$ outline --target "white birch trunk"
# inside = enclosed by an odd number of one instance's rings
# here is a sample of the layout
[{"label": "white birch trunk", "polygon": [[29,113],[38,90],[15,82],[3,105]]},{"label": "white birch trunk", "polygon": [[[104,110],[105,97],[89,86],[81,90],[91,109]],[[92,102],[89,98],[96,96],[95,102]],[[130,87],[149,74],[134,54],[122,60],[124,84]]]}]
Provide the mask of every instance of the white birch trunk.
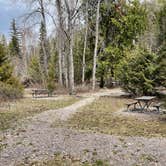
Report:
[{"label": "white birch trunk", "polygon": [[64,60],[62,57],[62,39],[63,41],[62,37],[63,39],[62,28],[63,28],[62,25],[63,27],[62,23],[63,25],[62,21],[63,23],[62,18],[61,3],[61,1],[60,0],[56,0],[56,6],[58,14],[58,25],[59,23],[58,28],[58,60],[59,76],[59,83],[62,87],[63,83],[63,80],[62,75],[63,69],[62,60]]},{"label": "white birch trunk", "polygon": [[64,83],[66,88],[68,88],[69,83],[68,80],[68,76],[67,63],[67,57],[65,56],[65,52],[63,52],[62,57],[62,67],[64,79]]},{"label": "white birch trunk", "polygon": [[60,33],[59,38],[58,43],[59,41],[58,48],[58,62],[59,66],[58,64],[59,68],[59,83],[62,87],[63,83],[62,78],[62,40],[61,42],[62,38],[61,34]]},{"label": "white birch trunk", "polygon": [[85,58],[86,52],[87,43],[88,29],[88,1],[86,4],[86,22],[85,37],[84,43],[83,56],[83,60],[82,64],[83,62],[82,71],[82,84],[84,87],[85,81],[85,74],[86,60],[86,56]]},{"label": "white birch trunk", "polygon": [[22,47],[23,59],[24,73],[24,77],[27,77],[28,73],[28,61],[27,63],[28,59],[27,56],[26,43],[26,29],[23,29],[22,36]]},{"label": "white birch trunk", "polygon": [[67,10],[68,18],[67,16],[68,20],[67,19],[68,26],[68,55],[67,53],[68,59],[67,57],[68,63],[68,70],[69,86],[69,93],[70,95],[74,94],[74,70],[73,55],[73,39],[74,41],[73,34],[73,29],[74,27],[73,22],[73,18],[72,18],[74,13],[72,12],[75,10],[74,7],[74,1],[72,0],[70,0],[70,2],[67,0],[65,0],[65,5]]},{"label": "white birch trunk", "polygon": [[[62,66],[63,70],[62,68],[64,79],[64,83],[66,88],[70,87],[69,86],[68,73],[68,50],[64,48],[68,47],[68,45],[66,41],[66,37],[63,31],[63,42],[62,40],[63,44],[62,42],[63,49],[62,58]],[[66,28],[66,22],[64,22],[63,27],[65,30]]]},{"label": "white birch trunk", "polygon": [[96,70],[97,56],[98,43],[99,35],[99,22],[100,8],[100,0],[98,0],[97,8],[96,19],[96,34],[95,47],[94,51],[93,64],[93,69],[92,84],[92,90],[95,90],[96,82]]},{"label": "white birch trunk", "polygon": [[72,24],[73,23],[69,22],[70,35],[69,48],[70,49],[69,52],[69,92],[70,94],[74,94],[74,70],[73,55],[73,39],[74,41],[73,36],[73,31]]},{"label": "white birch trunk", "polygon": [[44,71],[47,77],[48,75],[48,62],[49,56],[46,48],[47,42],[47,32],[46,21],[45,10],[44,5],[44,1],[42,0],[39,1],[41,12],[40,10],[42,17],[42,21],[44,28],[46,31],[43,37],[44,37],[42,43],[42,48],[44,56]]}]

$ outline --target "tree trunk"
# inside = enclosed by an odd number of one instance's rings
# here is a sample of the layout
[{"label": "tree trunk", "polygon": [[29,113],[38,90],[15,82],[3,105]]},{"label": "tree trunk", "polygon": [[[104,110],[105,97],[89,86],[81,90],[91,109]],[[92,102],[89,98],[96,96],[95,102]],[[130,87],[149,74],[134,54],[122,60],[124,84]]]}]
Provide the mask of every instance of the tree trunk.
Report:
[{"label": "tree trunk", "polygon": [[28,59],[27,56],[27,52],[26,48],[27,50],[26,45],[26,29],[24,28],[22,32],[22,48],[23,58],[23,62],[24,70],[23,68],[24,77],[27,77],[28,73],[28,61],[27,63]]},{"label": "tree trunk", "polygon": [[97,8],[96,19],[96,34],[95,47],[94,51],[93,64],[93,69],[92,84],[92,90],[95,90],[96,82],[96,70],[97,56],[98,43],[99,33],[99,22],[100,8],[100,0],[98,0]]},{"label": "tree trunk", "polygon": [[73,36],[73,29],[71,20],[68,22],[69,26],[70,39],[69,44],[69,56],[68,61],[69,59],[68,63],[69,61],[69,94],[72,94],[70,95],[74,94],[74,70],[73,55],[73,39],[74,41]]},{"label": "tree trunk", "polygon": [[44,71],[47,77],[48,73],[48,58],[49,60],[48,50],[47,46],[48,46],[47,38],[47,34],[46,21],[45,10],[43,0],[39,0],[40,9],[41,11],[40,10],[42,17],[42,21],[43,27],[45,30],[45,34],[43,34],[42,48],[44,56],[43,60],[44,58]]},{"label": "tree trunk", "polygon": [[[59,66],[58,64],[59,70],[59,83],[62,87],[63,83],[62,78],[62,38],[61,33],[59,34],[58,45],[58,62]],[[60,29],[59,33],[60,31],[61,31]]]},{"label": "tree trunk", "polygon": [[58,14],[58,18],[59,24],[58,26],[59,30],[59,41],[57,42],[60,42],[60,46],[58,46],[58,50],[59,66],[59,82],[61,85],[65,85],[65,86],[67,89],[69,84],[68,77],[68,55],[69,51],[67,50],[65,50],[66,45],[65,40],[66,40],[65,31],[65,22],[63,20],[62,3],[60,0],[56,0],[56,6]]},{"label": "tree trunk", "polygon": [[59,23],[58,28],[58,44],[59,42],[58,47],[58,56],[59,72],[59,83],[62,87],[63,83],[62,73],[63,71],[63,66],[62,61],[64,61],[64,58],[62,56],[62,42],[63,34],[62,30],[63,26],[62,28],[63,24],[62,17],[61,2],[60,0],[56,0],[56,6],[58,14],[58,25]]},{"label": "tree trunk", "polygon": [[103,74],[100,79],[100,88],[103,88],[105,83]]},{"label": "tree trunk", "polygon": [[67,61],[67,57],[65,53],[66,52],[63,52],[62,57],[62,66],[63,70],[64,82],[65,87],[68,88],[69,83],[68,80],[68,74]]},{"label": "tree trunk", "polygon": [[76,9],[74,9],[74,1],[72,0],[70,0],[70,5],[68,0],[65,0],[65,5],[67,10],[68,18],[67,16],[68,32],[67,36],[68,40],[68,51],[67,56],[68,56],[67,60],[68,64],[68,70],[69,86],[69,94],[71,95],[75,93],[74,90],[75,90],[74,87],[74,72],[73,55],[73,39],[74,41],[73,35],[73,31],[74,27],[73,22],[73,16]]},{"label": "tree trunk", "polygon": [[70,87],[69,86],[68,70],[68,49],[65,48],[68,48],[67,36],[65,35],[66,31],[65,31],[67,28],[67,23],[65,20],[63,23],[63,42],[62,40],[63,44],[62,42],[63,47],[62,60],[62,64],[63,70],[62,68],[63,74],[63,82],[66,88]]},{"label": "tree trunk", "polygon": [[83,55],[83,59],[82,74],[82,84],[84,87],[85,81],[85,74],[86,60],[86,56],[85,58],[86,52],[87,43],[88,29],[88,1],[86,4],[86,24],[85,35],[84,46]]}]

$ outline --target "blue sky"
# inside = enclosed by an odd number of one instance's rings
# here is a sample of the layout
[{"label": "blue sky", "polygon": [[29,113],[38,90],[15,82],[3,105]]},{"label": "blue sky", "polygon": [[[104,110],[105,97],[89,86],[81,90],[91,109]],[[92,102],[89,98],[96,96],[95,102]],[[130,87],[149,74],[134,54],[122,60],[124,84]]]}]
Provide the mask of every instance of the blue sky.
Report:
[{"label": "blue sky", "polygon": [[2,34],[6,34],[4,35],[8,38],[10,34],[10,28],[11,20],[14,18],[18,19],[20,15],[21,16],[24,12],[25,14],[25,9],[24,5],[19,6],[21,5],[17,3],[12,3],[12,1],[10,0],[0,0],[0,33]]},{"label": "blue sky", "polygon": [[[20,0],[17,4],[17,0],[0,0],[0,34],[4,34],[8,40],[10,37],[10,28],[12,19],[15,18],[18,24],[19,19],[20,21],[20,16],[21,16],[29,12],[27,8],[26,10],[25,4],[21,3]],[[48,32],[49,32],[48,34],[49,36],[51,32],[52,33],[53,28],[52,27],[54,26],[50,20],[46,20],[48,21],[47,24]],[[14,3],[11,2],[16,2]]]}]

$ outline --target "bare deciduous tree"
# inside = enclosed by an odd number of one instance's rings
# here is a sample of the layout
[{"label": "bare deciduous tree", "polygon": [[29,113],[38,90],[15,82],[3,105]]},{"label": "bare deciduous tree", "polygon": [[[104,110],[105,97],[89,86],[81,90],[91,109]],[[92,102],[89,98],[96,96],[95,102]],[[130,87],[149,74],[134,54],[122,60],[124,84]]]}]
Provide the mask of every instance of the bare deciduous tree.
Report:
[{"label": "bare deciduous tree", "polygon": [[[25,3],[27,3],[29,4],[31,9],[33,10],[30,12],[25,15],[24,14],[24,18],[23,20],[25,24],[28,20],[29,20],[33,21],[30,23],[34,23],[34,25],[38,24],[42,25],[42,29],[43,28],[45,32],[43,34],[42,32],[41,43],[41,49],[43,53],[43,56],[45,57],[42,57],[44,62],[42,63],[44,64],[40,64],[44,73],[47,75],[48,73],[48,66],[49,54],[48,45],[47,34],[46,17],[47,12],[46,9],[46,1],[42,0],[30,0],[29,2],[25,1]],[[36,19],[36,18],[40,18],[41,19]],[[24,0],[22,1],[24,2]]]},{"label": "bare deciduous tree", "polygon": [[69,0],[64,0],[67,13],[67,31],[68,47],[67,58],[68,62],[68,70],[69,86],[69,94],[74,94],[74,89],[75,91],[74,84],[74,72],[73,55],[73,43],[74,37],[73,39],[74,27],[75,19],[78,13],[79,9],[78,4],[78,0],[76,0],[76,2],[73,0],[67,1]]}]

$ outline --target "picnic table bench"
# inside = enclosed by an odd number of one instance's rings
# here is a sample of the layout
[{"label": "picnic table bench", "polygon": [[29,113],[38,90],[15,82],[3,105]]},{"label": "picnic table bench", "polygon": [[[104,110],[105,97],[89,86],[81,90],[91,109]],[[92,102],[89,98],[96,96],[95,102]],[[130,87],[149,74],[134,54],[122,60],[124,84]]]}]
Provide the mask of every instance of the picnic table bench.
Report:
[{"label": "picnic table bench", "polygon": [[136,101],[131,101],[133,102],[126,103],[127,107],[127,112],[131,106],[134,106],[134,109],[136,109],[136,105],[139,103]]},{"label": "picnic table bench", "polygon": [[48,95],[48,97],[52,95],[52,93],[49,93],[51,92],[47,89],[33,89],[32,92],[32,97],[37,97],[39,95]]},{"label": "picnic table bench", "polygon": [[160,111],[160,109],[163,104],[164,103],[156,103],[152,106],[156,108],[159,113]]}]

